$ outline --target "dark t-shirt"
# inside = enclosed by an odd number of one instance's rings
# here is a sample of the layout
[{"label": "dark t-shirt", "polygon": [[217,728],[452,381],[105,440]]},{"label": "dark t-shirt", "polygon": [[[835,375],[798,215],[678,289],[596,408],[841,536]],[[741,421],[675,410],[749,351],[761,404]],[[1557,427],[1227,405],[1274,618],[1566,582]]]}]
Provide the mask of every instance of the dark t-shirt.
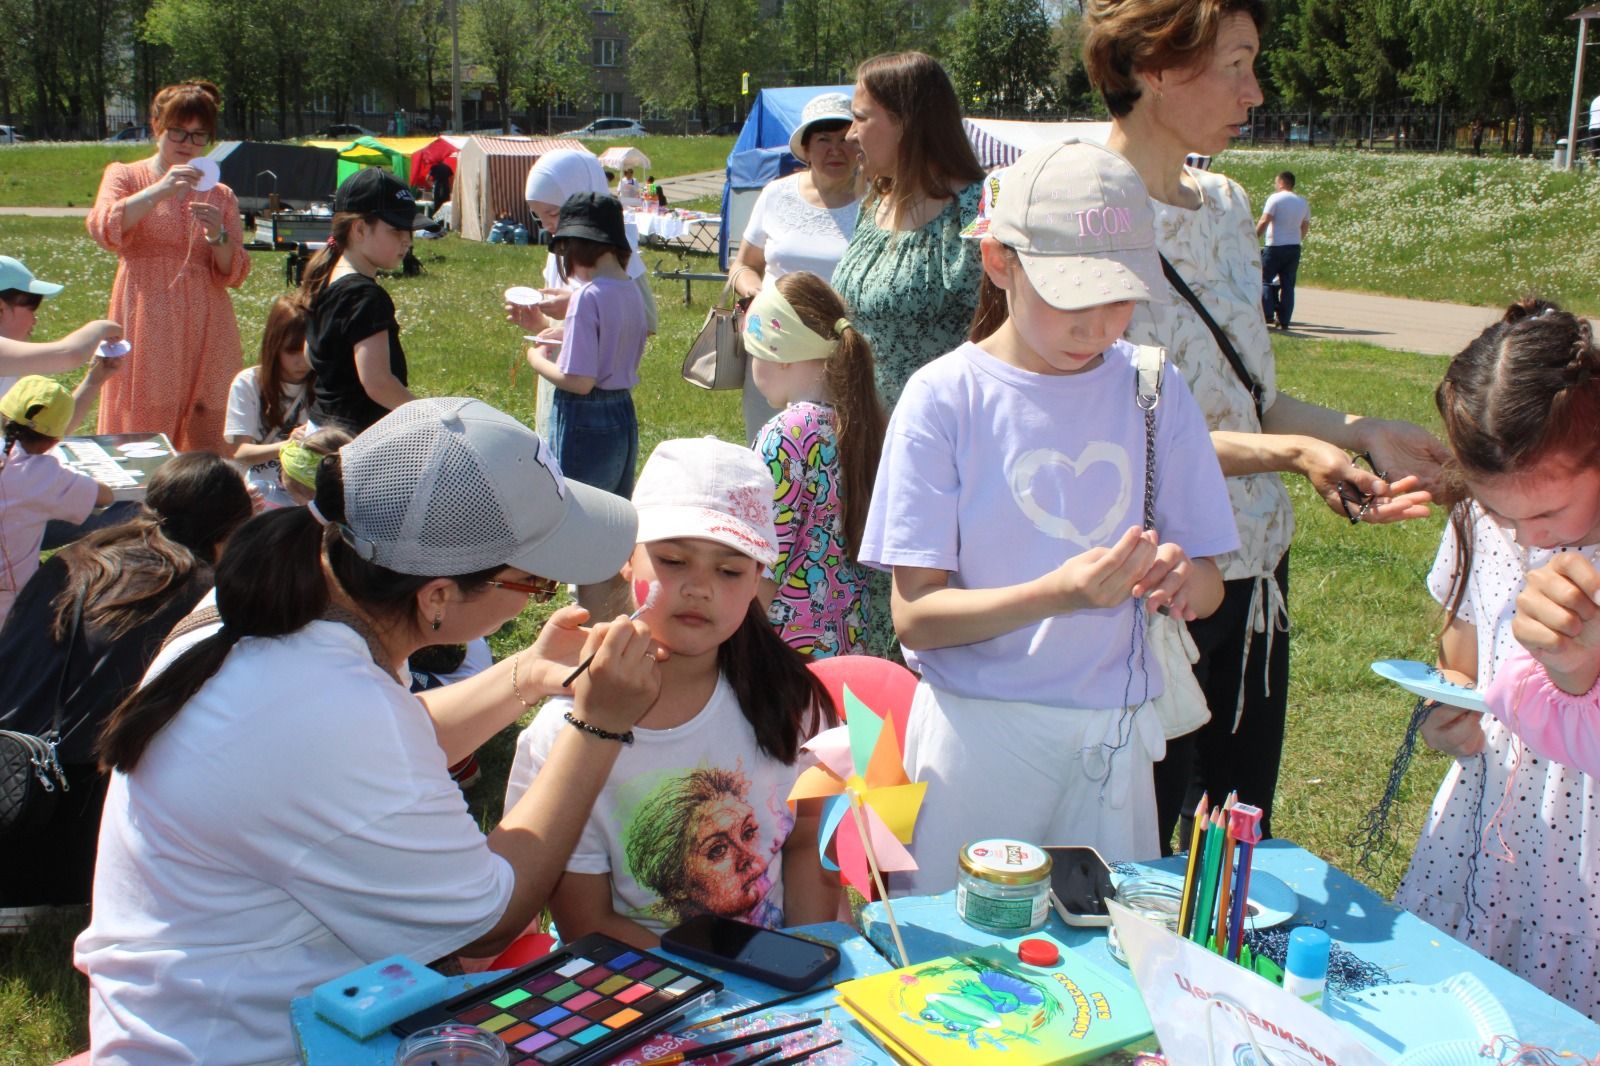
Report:
[{"label": "dark t-shirt", "polygon": [[454,172],[447,163],[442,161],[434,163],[429,171],[429,178],[433,187],[435,201],[441,201],[449,199],[454,176]]},{"label": "dark t-shirt", "polygon": [[403,384],[407,383],[407,363],[400,343],[394,305],[386,291],[373,279],[359,273],[349,273],[329,283],[313,300],[307,328],[308,356],[316,376],[309,418],[319,426],[335,426],[357,434],[383,417],[389,410],[370,398],[361,384],[354,361],[354,344],[379,332],[388,332],[391,373]]}]

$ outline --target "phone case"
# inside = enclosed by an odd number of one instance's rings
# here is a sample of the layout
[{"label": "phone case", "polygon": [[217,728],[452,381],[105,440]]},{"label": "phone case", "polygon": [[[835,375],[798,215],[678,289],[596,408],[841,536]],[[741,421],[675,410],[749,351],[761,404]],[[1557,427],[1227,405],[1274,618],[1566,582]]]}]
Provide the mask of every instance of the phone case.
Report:
[{"label": "phone case", "polygon": [[703,919],[693,919],[662,934],[661,945],[664,950],[698,962],[754,978],[775,987],[791,991],[804,991],[838,967],[842,957],[836,947],[773,930],[765,931],[794,941],[819,954],[816,962],[803,970],[787,971],[749,963],[719,955],[674,936],[679,930]]},{"label": "phone case", "polygon": [[[1070,926],[1088,928],[1108,927],[1113,923],[1108,910],[1105,914],[1086,913],[1070,911],[1052,888],[1050,895],[1050,904],[1064,923]],[[1091,852],[1109,877],[1110,869],[1096,849],[1086,846],[1052,846],[1042,849],[1056,861],[1060,861],[1060,857],[1055,853],[1068,850],[1074,847]],[[1106,894],[1108,898],[1115,898],[1115,889],[1113,880],[1112,887]]]}]

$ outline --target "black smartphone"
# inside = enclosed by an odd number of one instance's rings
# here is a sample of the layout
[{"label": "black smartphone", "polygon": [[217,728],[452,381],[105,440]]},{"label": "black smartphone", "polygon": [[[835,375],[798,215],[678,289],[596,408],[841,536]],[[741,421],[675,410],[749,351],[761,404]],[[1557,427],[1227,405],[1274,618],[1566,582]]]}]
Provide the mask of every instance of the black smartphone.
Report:
[{"label": "black smartphone", "polygon": [[1109,867],[1094,847],[1082,846],[1044,847],[1044,851],[1051,856],[1052,904],[1064,922],[1075,926],[1108,926],[1111,920],[1105,902],[1116,894]]},{"label": "black smartphone", "polygon": [[752,977],[786,990],[803,991],[839,965],[842,956],[835,947],[731,919],[706,914],[695,917],[663,933],[661,937],[661,948],[678,955]]}]

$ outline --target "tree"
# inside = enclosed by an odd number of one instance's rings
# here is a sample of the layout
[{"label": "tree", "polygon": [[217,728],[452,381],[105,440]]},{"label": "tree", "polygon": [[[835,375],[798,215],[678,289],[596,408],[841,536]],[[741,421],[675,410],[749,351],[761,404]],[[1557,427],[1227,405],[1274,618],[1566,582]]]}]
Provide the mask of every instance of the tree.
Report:
[{"label": "tree", "polygon": [[742,72],[760,68],[777,58],[764,44],[763,26],[754,0],[625,0],[621,13],[629,32],[628,76],[635,93],[648,104],[662,108],[693,108],[703,132],[708,126],[711,105],[730,105],[738,98]]},{"label": "tree", "polygon": [[589,84],[589,67],[582,59],[588,55],[588,21],[583,0],[474,0],[465,10],[464,26],[465,46],[493,72],[500,100],[503,129],[509,133],[512,107],[581,94]]},{"label": "tree", "polygon": [[971,6],[955,20],[946,55],[946,65],[965,109],[1017,115],[1054,108],[1055,98],[1052,86],[1057,56],[1052,26],[1039,0],[972,0]]}]

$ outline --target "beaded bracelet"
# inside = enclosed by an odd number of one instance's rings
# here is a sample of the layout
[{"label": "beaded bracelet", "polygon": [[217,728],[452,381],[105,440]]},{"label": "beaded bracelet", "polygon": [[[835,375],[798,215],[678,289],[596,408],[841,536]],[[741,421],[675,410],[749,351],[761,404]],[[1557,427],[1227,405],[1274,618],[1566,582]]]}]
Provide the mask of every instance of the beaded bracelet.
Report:
[{"label": "beaded bracelet", "polygon": [[582,732],[589,734],[601,739],[619,742],[625,745],[632,745],[635,739],[632,730],[620,733],[611,732],[600,728],[579,719],[569,710],[565,712],[563,716],[565,721]]}]

